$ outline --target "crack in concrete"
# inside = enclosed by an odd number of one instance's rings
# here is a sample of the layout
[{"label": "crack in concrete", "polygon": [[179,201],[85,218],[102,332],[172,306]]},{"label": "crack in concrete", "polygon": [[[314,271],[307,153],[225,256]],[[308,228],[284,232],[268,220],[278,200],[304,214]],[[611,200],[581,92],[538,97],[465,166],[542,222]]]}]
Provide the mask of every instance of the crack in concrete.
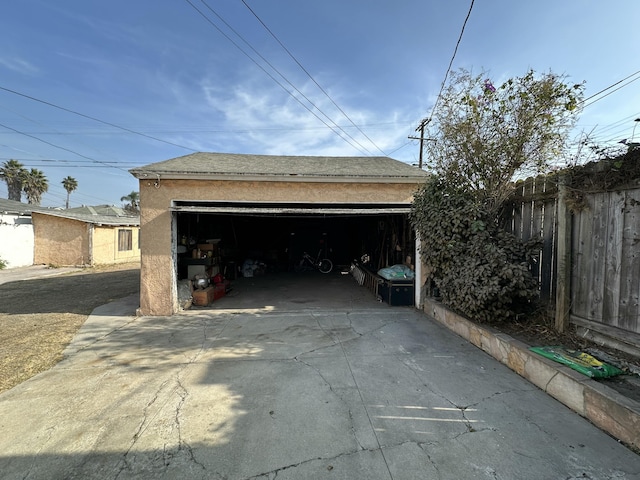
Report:
[{"label": "crack in concrete", "polygon": [[396,356],[396,360],[404,366],[416,376],[422,386],[434,395],[446,402],[459,411],[466,430],[458,434],[451,437],[451,439],[456,439],[463,435],[479,432],[490,431],[496,431],[496,429],[491,427],[478,428],[473,426],[473,422],[466,416],[466,410],[477,406],[481,403],[498,395],[511,392],[496,392],[472,404],[461,406],[452,401],[440,392],[433,389],[426,383],[423,380],[414,366],[410,365],[407,360]]},{"label": "crack in concrete", "polygon": [[341,394],[334,390],[333,386],[329,380],[325,377],[319,369],[308,363],[300,359],[296,358],[295,360],[300,363],[304,365],[314,371],[322,380],[331,393],[346,407],[350,423],[350,429],[353,437],[360,450],[365,450],[357,435],[353,414],[348,402]]},{"label": "crack in concrete", "polygon": [[[242,480],[258,480],[264,478],[270,480],[275,480],[280,473],[293,468],[297,468],[314,462],[331,462],[342,458],[360,454],[364,452],[374,453],[380,451],[382,448],[376,448],[372,449],[364,449],[345,452],[329,457],[317,457],[304,460],[294,464],[283,466],[268,472],[264,472],[254,476],[248,477]],[[334,465],[327,465],[327,471],[329,472],[334,469]],[[410,443],[409,441],[404,443]]]},{"label": "crack in concrete", "polygon": [[[147,403],[143,409],[142,418],[133,436],[129,446],[126,451],[122,455],[122,459],[119,469],[113,479],[117,480],[124,471],[131,469],[131,463],[128,457],[141,435],[149,425],[148,418],[148,412],[151,406],[155,404],[159,397],[161,392],[169,381],[165,379],[156,390],[153,396]],[[158,414],[156,413],[153,418]]]},{"label": "crack in concrete", "polygon": [[[192,462],[204,470],[206,470],[205,466],[197,460],[191,446],[182,439],[182,426],[180,420],[180,416],[182,408],[189,394],[185,387],[182,385],[181,377],[186,370],[195,363],[202,354],[205,348],[208,337],[207,334],[207,322],[203,319],[201,320],[202,332],[202,341],[198,350],[192,354],[175,374],[173,381],[174,383],[173,391],[169,395],[165,404],[169,402],[171,398],[171,394],[176,394],[179,398],[175,408],[174,423],[176,427],[178,439],[178,452],[184,450]],[[153,396],[143,409],[141,421],[133,435],[132,440],[127,450],[123,454],[123,461],[118,472],[114,478],[117,479],[126,469],[131,470],[133,466],[129,458],[131,451],[143,433],[162,410],[161,406],[156,413],[149,419],[149,410],[156,402],[170,380],[165,380],[160,385]],[[166,469],[171,463],[170,459],[174,456],[167,449],[165,444],[163,451],[163,464]],[[220,335],[229,323],[230,318],[225,324],[218,335]]]},{"label": "crack in concrete", "polygon": [[[393,476],[390,467],[383,450],[378,436],[374,427],[373,422],[362,393],[358,384],[354,373],[350,364],[348,356],[343,343],[338,337],[332,337],[336,343],[341,348],[342,354],[351,376],[351,378],[360,398],[361,404],[366,414],[370,427],[379,449],[383,460],[386,466],[390,479],[393,480]],[[326,333],[319,321],[317,323],[321,330]]]},{"label": "crack in concrete", "polygon": [[548,391],[549,384],[555,379],[555,377],[559,375],[559,372],[556,371],[552,376],[547,382],[545,385],[543,390],[546,392]]},{"label": "crack in concrete", "polygon": [[427,444],[426,443],[422,443],[416,442],[418,447],[423,451],[427,458],[429,462],[433,467],[436,473],[437,477],[438,480],[442,479],[442,474],[440,471],[438,464],[433,459],[429,453],[425,448]]},{"label": "crack in concrete", "polygon": [[457,407],[454,403],[447,398],[441,393],[431,388],[423,379],[419,374],[419,372],[409,364],[406,360],[406,358],[400,357],[394,355],[394,357],[398,362],[409,370],[419,381],[421,385],[434,395],[440,398],[450,404]]},{"label": "crack in concrete", "polygon": [[[353,326],[353,322],[348,313],[344,314],[349,320],[349,325],[347,328],[354,333],[354,337],[341,341],[333,335],[336,331],[336,329],[325,327],[320,323],[320,319],[318,313],[311,313],[311,317],[314,318],[317,324],[320,329],[330,341],[329,344],[320,346],[297,354],[293,359],[299,362],[299,357],[321,351],[325,349],[334,347],[344,343],[353,341],[374,333],[379,329],[391,324],[396,323],[398,321],[388,322],[381,326],[362,332],[357,331]],[[384,342],[379,342],[385,347]],[[380,340],[374,337],[376,340],[381,341]]]},{"label": "crack in concrete", "polygon": [[191,445],[184,441],[182,434],[182,425],[180,420],[182,408],[189,394],[185,387],[182,384],[178,374],[176,375],[178,386],[176,392],[180,398],[180,400],[176,406],[175,413],[175,422],[178,438],[178,451],[186,450],[188,456],[191,462],[199,466],[202,470],[206,470],[206,466],[196,459]]},{"label": "crack in concrete", "polygon": [[[258,480],[262,479],[275,480],[279,474],[287,470],[300,467],[313,462],[331,462],[343,458],[364,453],[362,452],[374,453],[395,448],[400,448],[409,445],[416,445],[426,456],[429,462],[433,467],[439,479],[441,479],[442,475],[436,463],[431,457],[425,447],[429,443],[408,440],[393,444],[383,445],[379,447],[345,452],[329,457],[317,457],[305,460],[278,468],[268,472],[264,472],[253,476],[244,478],[243,480]],[[326,470],[330,471],[334,469],[334,465],[328,465]]]}]

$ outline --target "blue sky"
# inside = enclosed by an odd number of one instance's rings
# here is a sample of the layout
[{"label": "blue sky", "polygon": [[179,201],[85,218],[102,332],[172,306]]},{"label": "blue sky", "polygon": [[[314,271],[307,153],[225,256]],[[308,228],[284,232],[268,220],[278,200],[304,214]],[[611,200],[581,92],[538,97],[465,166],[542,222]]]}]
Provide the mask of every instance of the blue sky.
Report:
[{"label": "blue sky", "polygon": [[[200,151],[295,155],[386,155],[408,163],[417,163],[418,143],[408,139],[433,106],[471,3],[466,0],[326,0],[319,2],[292,0],[112,0],[105,2],[78,0],[22,0],[4,8],[0,20],[0,163],[12,158],[45,172],[51,186],[41,202],[46,206],[64,206],[66,194],[60,182],[69,175],[77,179],[80,187],[71,195],[71,206],[123,203],[119,199],[138,187],[127,169]],[[533,2],[506,0],[475,0],[452,69],[487,70],[496,81],[526,73],[528,69],[567,75],[572,82],[586,81],[586,98],[631,75],[620,89],[585,107],[578,126],[606,145],[631,137],[640,109],[640,73],[636,36],[640,1],[622,0],[606,5],[596,0],[540,0]],[[1,182],[0,197],[7,198],[6,184]]]}]

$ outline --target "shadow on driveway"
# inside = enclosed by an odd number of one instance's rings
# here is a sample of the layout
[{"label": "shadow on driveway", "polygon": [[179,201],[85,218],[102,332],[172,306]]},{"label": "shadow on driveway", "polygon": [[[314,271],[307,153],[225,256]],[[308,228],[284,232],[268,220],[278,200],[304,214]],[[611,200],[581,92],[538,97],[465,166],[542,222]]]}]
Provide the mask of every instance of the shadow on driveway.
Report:
[{"label": "shadow on driveway", "polygon": [[321,280],[336,289],[335,296],[306,289],[314,284],[279,286],[280,296],[260,290],[262,278],[244,286],[238,282],[238,292],[206,308],[167,317],[133,317],[134,297],[102,307],[87,322],[68,350],[66,359],[52,369],[0,395],[0,468],[4,478],[197,479],[351,479],[582,478],[636,478],[640,471],[639,457],[495,360],[413,308],[393,308],[380,303],[348,276]]}]

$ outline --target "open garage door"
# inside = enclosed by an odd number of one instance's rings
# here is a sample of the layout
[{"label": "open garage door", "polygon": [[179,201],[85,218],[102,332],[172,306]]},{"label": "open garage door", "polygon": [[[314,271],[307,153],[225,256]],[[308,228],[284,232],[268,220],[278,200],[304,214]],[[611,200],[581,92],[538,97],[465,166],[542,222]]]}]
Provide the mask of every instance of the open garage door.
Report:
[{"label": "open garage door", "polygon": [[408,221],[409,205],[386,204],[358,204],[276,203],[203,202],[175,201],[172,210],[177,231],[176,238],[177,271],[179,279],[188,278],[198,269],[207,268],[210,274],[222,273],[226,277],[232,279],[242,274],[242,266],[248,260],[257,261],[264,267],[260,274],[274,274],[294,271],[304,252],[329,258],[333,261],[336,271],[347,269],[353,260],[367,254],[373,269],[404,262],[415,253],[415,237]]}]

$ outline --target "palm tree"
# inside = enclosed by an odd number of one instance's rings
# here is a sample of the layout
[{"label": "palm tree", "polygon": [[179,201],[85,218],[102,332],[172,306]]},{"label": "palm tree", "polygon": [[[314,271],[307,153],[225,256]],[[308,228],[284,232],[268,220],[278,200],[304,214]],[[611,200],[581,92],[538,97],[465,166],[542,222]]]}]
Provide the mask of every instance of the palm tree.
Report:
[{"label": "palm tree", "polygon": [[8,189],[8,199],[20,202],[24,179],[27,171],[21,163],[15,160],[10,160],[5,162],[0,168],[0,178],[6,182]]},{"label": "palm tree", "polygon": [[26,195],[29,204],[40,205],[42,194],[48,190],[48,181],[43,172],[40,170],[33,168],[25,174],[23,185],[23,190]]},{"label": "palm tree", "polygon": [[139,193],[133,190],[131,193],[125,196],[121,197],[121,201],[128,202],[124,206],[124,210],[131,213],[138,214],[139,212]]},{"label": "palm tree", "polygon": [[66,203],[66,207],[64,208],[68,209],[69,207],[69,198],[71,193],[77,189],[78,185],[78,183],[76,179],[70,176],[68,176],[62,180],[62,184],[64,188],[67,192]]}]

